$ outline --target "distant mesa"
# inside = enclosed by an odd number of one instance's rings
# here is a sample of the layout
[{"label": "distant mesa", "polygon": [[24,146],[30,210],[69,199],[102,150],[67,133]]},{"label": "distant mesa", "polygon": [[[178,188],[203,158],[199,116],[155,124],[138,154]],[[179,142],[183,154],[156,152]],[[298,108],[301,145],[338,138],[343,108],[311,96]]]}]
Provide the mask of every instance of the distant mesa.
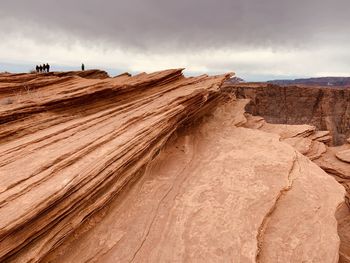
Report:
[{"label": "distant mesa", "polygon": [[274,80],[268,81],[268,83],[280,85],[303,85],[324,86],[349,86],[350,88],[350,77],[320,77],[318,78],[306,78],[302,79],[286,80]]}]

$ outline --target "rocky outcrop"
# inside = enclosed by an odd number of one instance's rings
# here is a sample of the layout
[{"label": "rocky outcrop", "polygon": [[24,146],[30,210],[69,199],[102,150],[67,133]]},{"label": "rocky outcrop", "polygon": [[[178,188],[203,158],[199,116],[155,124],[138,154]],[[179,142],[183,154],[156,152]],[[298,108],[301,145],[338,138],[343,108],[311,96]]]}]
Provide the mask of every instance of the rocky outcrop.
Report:
[{"label": "rocky outcrop", "polygon": [[[343,201],[342,189],[318,167],[287,145],[280,142],[278,136],[270,133],[239,127],[243,122],[241,101],[218,109],[213,116],[208,117],[199,124],[181,130],[177,135],[151,164],[142,177],[125,195],[119,197],[105,210],[96,215],[83,227],[79,229],[57,250],[48,256],[44,261],[57,262],[82,262],[88,260],[103,262],[165,262],[169,261],[182,262],[217,262],[235,259],[239,262],[300,262],[304,261],[337,262],[338,254],[338,240],[334,215],[337,205]],[[315,182],[320,183],[320,188],[313,187]],[[319,199],[327,201],[320,206]],[[81,255],[80,251],[86,251],[86,255]],[[295,247],[299,247],[297,254]]]},{"label": "rocky outcrop", "polygon": [[37,98],[41,97],[41,92],[40,88],[44,88],[50,85],[52,86],[63,83],[68,82],[74,77],[78,83],[82,78],[87,79],[93,79],[97,80],[109,78],[107,72],[99,70],[87,70],[85,71],[77,71],[59,72],[55,72],[35,74],[18,74],[4,73],[0,74],[0,105],[16,104],[21,103],[21,101],[25,99],[29,100],[33,99],[33,97]]},{"label": "rocky outcrop", "polygon": [[338,231],[341,242],[339,263],[350,263],[350,164],[349,160],[350,144],[346,144],[341,146],[335,147],[327,147],[327,151],[319,158],[314,162],[317,164],[324,170],[329,174],[334,177],[337,181],[343,185],[347,192],[345,200],[347,205],[343,205],[339,210],[338,208],[336,215],[338,223]]},{"label": "rocky outcrop", "polygon": [[[76,76],[46,76],[13,85],[14,90],[32,84],[31,92],[22,94],[22,99],[0,106],[0,261],[17,262],[198,262],[338,262],[339,240],[335,215],[340,204],[344,203],[344,188],[304,155],[316,160],[321,158],[327,149],[323,143],[329,141],[329,134],[309,125],[283,126],[266,123],[262,118],[246,115],[244,109],[248,101],[231,98],[221,87],[223,83],[230,75],[185,78],[178,69],[147,74],[143,73],[135,76],[124,75],[105,79],[87,79]],[[7,83],[0,93],[3,99],[11,94]]]},{"label": "rocky outcrop", "polygon": [[11,259],[17,262],[36,261],[57,245],[92,213],[100,209],[130,181],[134,180],[156,154],[172,133],[181,125],[212,105],[220,98],[219,87],[227,76],[210,77],[204,76],[186,79],[182,75],[181,70],[171,70],[152,74],[143,74],[133,77],[124,76],[103,81],[85,80],[78,77],[65,79],[59,84],[49,85],[42,89],[40,98],[34,98],[0,108],[0,117],[3,124],[2,135],[9,142],[1,144],[0,175],[2,183],[0,191],[0,239],[0,260]]},{"label": "rocky outcrop", "polygon": [[54,76],[58,77],[77,76],[85,78],[100,79],[110,78],[109,77],[108,73],[106,71],[95,69],[91,69],[93,70],[77,71],[68,71],[60,72],[38,73],[32,73],[28,74],[24,73],[0,73],[0,83],[21,83],[32,80],[37,79],[41,79],[44,77],[50,77]]},{"label": "rocky outcrop", "polygon": [[307,124],[315,126],[319,130],[326,130],[331,132],[333,145],[342,145],[350,135],[350,88],[335,88],[302,86],[281,86],[263,83],[252,83],[230,84],[226,83],[226,89],[236,94],[238,98],[249,98],[251,102],[246,109],[251,114],[264,117],[269,123],[288,124]]},{"label": "rocky outcrop", "polygon": [[306,125],[271,124],[266,122],[263,118],[245,114],[247,121],[243,126],[250,128],[262,130],[271,133],[277,134],[280,136],[280,140],[287,143],[295,148],[300,153],[312,160],[321,168],[343,185],[347,192],[345,199],[347,205],[342,205],[336,212],[336,216],[338,223],[338,231],[341,242],[340,251],[340,263],[350,263],[350,203],[350,165],[349,158],[350,144],[346,144],[336,147],[329,147],[325,145],[330,139],[328,131],[317,131],[314,126]]},{"label": "rocky outcrop", "polygon": [[336,153],[336,157],[342,161],[350,163],[350,149],[345,149],[347,150],[340,151]]}]

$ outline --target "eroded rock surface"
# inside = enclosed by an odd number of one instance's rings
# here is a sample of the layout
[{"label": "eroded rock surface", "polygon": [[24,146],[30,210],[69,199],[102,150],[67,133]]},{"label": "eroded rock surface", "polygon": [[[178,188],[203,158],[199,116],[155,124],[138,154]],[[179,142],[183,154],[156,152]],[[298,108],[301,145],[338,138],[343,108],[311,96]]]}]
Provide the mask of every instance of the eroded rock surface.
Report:
[{"label": "eroded rock surface", "polygon": [[329,143],[330,137],[328,131],[317,131],[314,126],[306,125],[297,125],[275,124],[266,123],[264,119],[260,117],[245,114],[247,121],[243,126],[250,128],[263,130],[267,132],[277,134],[280,136],[280,140],[287,143],[295,148],[300,153],[312,160],[321,168],[343,185],[347,192],[345,199],[347,205],[342,205],[336,212],[338,223],[338,231],[341,242],[340,251],[340,263],[350,263],[350,251],[349,247],[350,241],[350,229],[349,225],[350,215],[350,168],[349,157],[350,145],[346,144],[336,147],[328,147],[325,143]]},{"label": "eroded rock surface", "polygon": [[[117,198],[112,205],[102,211],[74,233],[63,245],[44,260],[52,262],[83,262],[87,260],[103,262],[230,262],[235,258],[235,262],[301,262],[305,261],[326,262],[337,262],[339,241],[336,229],[335,211],[339,204],[343,202],[343,190],[339,184],[306,158],[285,143],[280,142],[277,135],[236,126],[243,124],[245,118],[242,111],[245,102],[239,101],[230,106],[218,109],[215,114],[194,127],[189,127],[179,133],[150,165],[140,180],[133,185],[128,193]],[[321,183],[321,188],[314,188],[315,181]],[[83,257],[79,251],[87,251]]]},{"label": "eroded rock surface", "polygon": [[244,109],[248,101],[231,99],[220,87],[230,75],[207,77],[185,78],[178,69],[148,74],[144,73],[134,76],[126,74],[114,78],[88,79],[77,76],[43,76],[11,83],[9,76],[0,89],[0,98],[8,98],[13,90],[22,90],[29,85],[31,92],[24,93],[20,99],[0,107],[0,261],[21,262],[203,262],[337,262],[339,254],[339,239],[337,231],[336,210],[344,201],[344,188],[300,152],[312,159],[320,159],[328,150],[323,142],[328,140],[329,133],[316,131],[315,127],[307,125],[285,126],[266,123],[262,118],[244,114]]},{"label": "eroded rock surface", "polygon": [[180,70],[169,70],[150,74],[143,74],[133,77],[126,76],[104,80],[90,80],[77,77],[62,77],[59,83],[50,84],[40,88],[41,97],[24,98],[21,102],[0,108],[0,118],[3,123],[1,133],[6,140],[1,140],[0,176],[1,180],[0,195],[0,235],[1,242],[0,255],[1,260],[11,258],[18,263],[30,260],[38,260],[83,222],[90,214],[104,206],[128,181],[137,179],[137,174],[144,168],[170,136],[178,127],[220,99],[219,87],[228,76],[184,78]]}]

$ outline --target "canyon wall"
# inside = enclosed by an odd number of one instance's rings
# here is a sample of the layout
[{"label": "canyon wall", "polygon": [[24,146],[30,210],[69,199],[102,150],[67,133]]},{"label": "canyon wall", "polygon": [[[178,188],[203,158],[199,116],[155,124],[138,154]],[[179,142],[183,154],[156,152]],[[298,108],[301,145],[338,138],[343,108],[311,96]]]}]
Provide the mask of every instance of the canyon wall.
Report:
[{"label": "canyon wall", "polygon": [[251,114],[264,117],[269,122],[279,124],[308,124],[316,126],[320,130],[326,130],[330,131],[333,138],[331,144],[338,145],[343,144],[350,135],[350,88],[336,88],[322,87],[300,86],[281,86],[263,83],[242,83],[240,84],[233,84],[225,85],[226,88],[236,94],[237,98],[249,98],[251,101],[245,109]]}]

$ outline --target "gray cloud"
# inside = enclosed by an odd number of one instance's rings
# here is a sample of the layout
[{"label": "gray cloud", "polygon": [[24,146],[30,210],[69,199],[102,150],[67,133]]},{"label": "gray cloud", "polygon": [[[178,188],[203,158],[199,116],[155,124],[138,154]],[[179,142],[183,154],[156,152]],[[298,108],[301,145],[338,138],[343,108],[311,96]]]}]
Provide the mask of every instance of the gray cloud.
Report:
[{"label": "gray cloud", "polygon": [[0,6],[0,70],[11,69],[21,71],[25,68],[30,71],[30,65],[50,61],[57,69],[73,67],[80,64],[82,60],[92,67],[108,68],[117,72],[127,70],[131,72],[152,71],[176,67],[186,67],[189,73],[221,73],[229,71],[236,71],[238,75],[249,80],[264,80],[270,78],[335,75],[344,76],[350,72],[348,44],[350,40],[349,0],[179,0],[59,0],[2,0]]},{"label": "gray cloud", "polygon": [[91,43],[103,42],[110,46],[117,45],[123,48],[161,51],[181,49],[192,50],[199,48],[246,47],[297,48],[312,45],[320,45],[321,41],[346,38],[350,35],[350,21],[347,14],[350,9],[350,1],[346,0],[230,0],[130,0],[126,1],[104,0],[59,0],[38,0],[34,1],[22,0],[6,0],[1,2],[0,17],[0,29],[7,34],[11,32],[20,32],[24,34],[31,34],[36,38],[43,38],[56,41],[63,40],[73,41],[77,39]]}]

